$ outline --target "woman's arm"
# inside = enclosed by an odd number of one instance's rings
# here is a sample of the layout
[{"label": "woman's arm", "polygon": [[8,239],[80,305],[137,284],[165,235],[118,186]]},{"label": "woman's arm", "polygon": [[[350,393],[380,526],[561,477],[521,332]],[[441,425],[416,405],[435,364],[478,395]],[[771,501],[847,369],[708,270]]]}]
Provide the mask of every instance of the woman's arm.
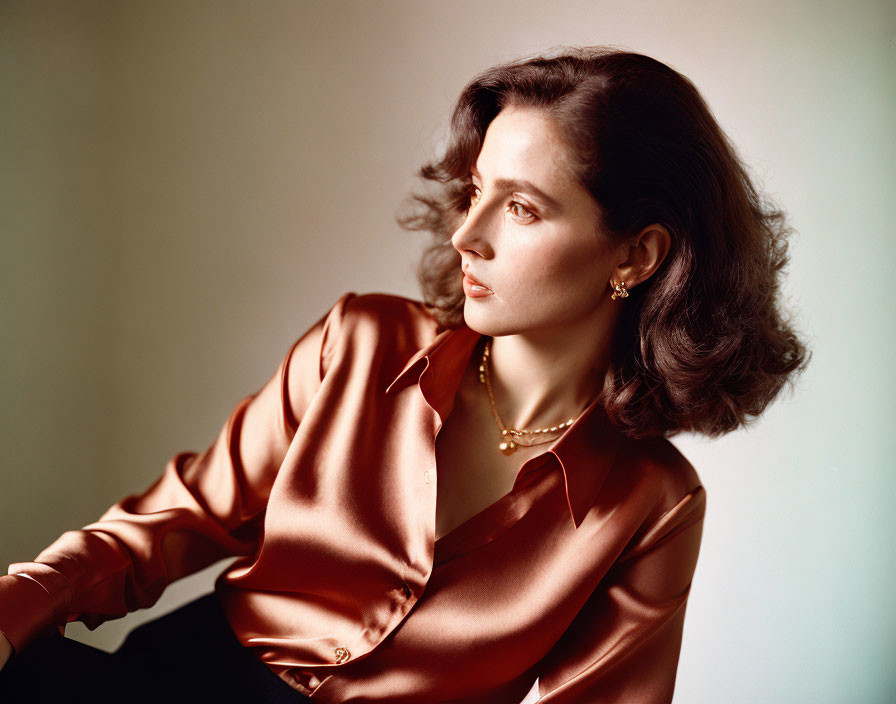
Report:
[{"label": "woman's arm", "polygon": [[230,415],[214,443],[203,452],[181,452],[170,458],[160,478],[145,492],[126,497],[108,509],[97,522],[65,533],[32,562],[10,564],[8,575],[0,577],[0,628],[16,652],[56,629],[63,634],[66,622],[82,620],[91,630],[106,621],[154,604],[168,584],[229,556],[251,554],[257,547],[270,489],[304,412],[321,384],[328,355],[338,334],[346,303],[354,294],[346,294],[292,346],[275,372],[259,391],[242,399]]},{"label": "woman's arm", "polygon": [[593,704],[667,704],[672,701],[687,600],[700,547],[706,498],[703,486],[698,486],[662,516],[634,547],[626,552],[609,572],[551,652],[543,660],[538,673],[540,690],[545,693],[537,702],[546,704],[571,704],[581,702]]}]

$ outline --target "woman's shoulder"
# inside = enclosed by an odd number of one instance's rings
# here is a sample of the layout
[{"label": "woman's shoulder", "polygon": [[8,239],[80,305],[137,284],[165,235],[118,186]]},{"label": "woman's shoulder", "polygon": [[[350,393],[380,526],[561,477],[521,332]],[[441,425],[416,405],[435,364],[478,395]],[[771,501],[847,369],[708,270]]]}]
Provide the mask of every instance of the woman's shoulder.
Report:
[{"label": "woman's shoulder", "polygon": [[399,295],[379,292],[361,293],[350,291],[343,294],[325,316],[325,342],[322,348],[327,367],[332,357],[358,362],[369,357],[389,366],[400,362],[433,341],[438,332],[438,324],[422,301]]},{"label": "woman's shoulder", "polygon": [[649,437],[637,439],[625,438],[622,442],[616,462],[617,467],[625,471],[631,481],[652,496],[653,512],[656,516],[661,515],[688,498],[701,504],[705,503],[705,491],[697,469],[675,444],[666,437]]},{"label": "woman's shoulder", "polygon": [[436,335],[437,323],[423,301],[395,294],[376,292],[364,293],[348,292],[342,297],[337,305],[341,310],[341,323],[346,333],[355,334],[369,334],[378,338],[383,337],[398,336],[395,342],[405,340],[415,344],[422,343]]},{"label": "woman's shoulder", "polygon": [[346,314],[351,313],[373,315],[379,317],[383,316],[387,319],[399,319],[403,317],[424,317],[431,320],[423,301],[401,295],[382,292],[359,293],[351,291],[344,294],[341,300],[346,300]]}]

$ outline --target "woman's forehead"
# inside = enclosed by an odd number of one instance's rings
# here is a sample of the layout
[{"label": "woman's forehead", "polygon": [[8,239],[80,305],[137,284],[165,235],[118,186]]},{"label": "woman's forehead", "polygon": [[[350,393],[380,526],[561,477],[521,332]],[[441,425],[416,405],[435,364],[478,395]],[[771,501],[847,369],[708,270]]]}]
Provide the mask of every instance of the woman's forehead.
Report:
[{"label": "woman's forehead", "polygon": [[548,197],[541,200],[554,201],[552,205],[571,198],[591,198],[590,194],[575,176],[570,166],[568,147],[562,139],[555,122],[543,111],[536,108],[507,108],[499,113],[489,125],[478,156],[471,167],[472,175],[500,190],[531,190],[525,186],[533,186]]}]

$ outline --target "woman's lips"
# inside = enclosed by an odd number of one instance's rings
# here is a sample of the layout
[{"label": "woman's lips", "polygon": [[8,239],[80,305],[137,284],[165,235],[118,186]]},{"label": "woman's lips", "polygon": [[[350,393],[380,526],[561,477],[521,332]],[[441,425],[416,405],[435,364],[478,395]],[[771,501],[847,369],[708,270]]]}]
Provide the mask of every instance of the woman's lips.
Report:
[{"label": "woman's lips", "polygon": [[486,297],[494,294],[492,291],[468,275],[464,273],[463,282],[463,288],[466,295],[473,298]]}]

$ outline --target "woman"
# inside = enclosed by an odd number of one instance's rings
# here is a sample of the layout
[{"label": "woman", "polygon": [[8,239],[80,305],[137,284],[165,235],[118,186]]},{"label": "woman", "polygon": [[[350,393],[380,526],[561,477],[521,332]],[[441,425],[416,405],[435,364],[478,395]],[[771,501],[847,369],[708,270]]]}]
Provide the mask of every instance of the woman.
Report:
[{"label": "woman", "polygon": [[[52,699],[82,692],[92,700],[217,697],[227,700],[354,702],[669,702],[672,697],[688,592],[699,552],[706,496],[696,471],[667,438],[683,430],[718,436],[757,418],[810,357],[779,309],[779,278],[787,257],[785,217],[762,198],[691,82],[648,56],[592,47],[495,66],[468,83],[457,102],[446,153],[420,171],[441,190],[415,199],[420,208],[401,219],[403,226],[436,234],[420,265],[423,302],[385,294],[345,294],[292,346],[269,382],[236,406],[216,441],[204,453],[177,453],[147,492],[125,498],[84,529],[68,532],[31,562],[14,564],[0,581],[0,629],[16,652],[0,676],[0,692]],[[155,602],[167,584],[229,555],[241,556],[217,579],[214,593],[133,631],[117,654],[107,654],[60,637],[66,622],[81,619],[89,628]],[[40,677],[52,662],[54,678]]]}]

